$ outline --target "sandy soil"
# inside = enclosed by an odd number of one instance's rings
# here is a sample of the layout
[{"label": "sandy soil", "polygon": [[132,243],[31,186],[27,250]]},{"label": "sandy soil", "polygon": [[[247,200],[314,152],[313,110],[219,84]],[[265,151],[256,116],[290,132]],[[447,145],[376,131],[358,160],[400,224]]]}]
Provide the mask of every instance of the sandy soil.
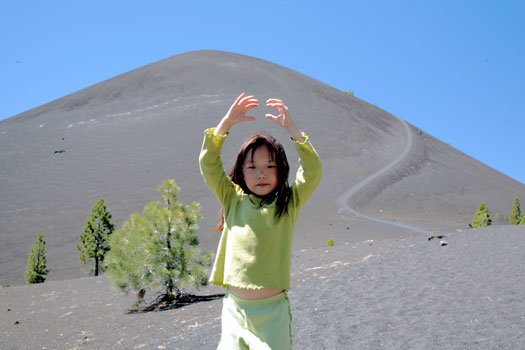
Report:
[{"label": "sandy soil", "polygon": [[[294,349],[523,349],[525,345],[525,300],[522,295],[525,288],[525,227],[494,226],[489,228],[449,233],[444,239],[449,244],[443,247],[437,239],[429,241],[422,235],[396,239],[353,243],[337,241],[334,247],[296,250],[293,255],[292,288],[289,294],[292,304]],[[127,313],[135,298],[114,291],[105,277],[48,282],[41,285],[11,287],[0,289],[0,349],[215,349],[220,333],[220,312],[222,301],[217,295],[224,292],[222,288],[211,286],[200,290],[198,295],[208,295],[212,300],[163,311],[140,313]]]}]

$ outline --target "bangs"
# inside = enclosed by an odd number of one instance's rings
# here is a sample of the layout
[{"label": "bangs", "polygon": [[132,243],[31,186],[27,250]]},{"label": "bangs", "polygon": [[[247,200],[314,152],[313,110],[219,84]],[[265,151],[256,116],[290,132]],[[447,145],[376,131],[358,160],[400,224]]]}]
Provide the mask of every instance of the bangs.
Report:
[{"label": "bangs", "polygon": [[276,152],[278,151],[271,146],[274,146],[266,142],[255,142],[247,146],[245,153],[244,151],[244,157],[243,164],[247,163],[253,163],[253,159],[255,151],[261,147],[265,147],[267,150],[270,157],[269,161],[277,163],[276,156]]}]

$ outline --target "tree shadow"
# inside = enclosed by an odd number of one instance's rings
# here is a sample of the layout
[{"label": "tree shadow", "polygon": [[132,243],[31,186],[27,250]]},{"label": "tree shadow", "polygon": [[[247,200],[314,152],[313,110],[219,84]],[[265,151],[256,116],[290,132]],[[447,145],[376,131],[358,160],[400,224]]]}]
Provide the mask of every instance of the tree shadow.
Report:
[{"label": "tree shadow", "polygon": [[175,295],[162,294],[157,297],[155,301],[145,306],[141,307],[135,307],[128,310],[128,314],[132,314],[152,312],[163,311],[171,310],[194,304],[202,302],[207,302],[219,299],[225,296],[225,294],[219,294],[207,295],[203,296],[184,293],[179,293]]}]

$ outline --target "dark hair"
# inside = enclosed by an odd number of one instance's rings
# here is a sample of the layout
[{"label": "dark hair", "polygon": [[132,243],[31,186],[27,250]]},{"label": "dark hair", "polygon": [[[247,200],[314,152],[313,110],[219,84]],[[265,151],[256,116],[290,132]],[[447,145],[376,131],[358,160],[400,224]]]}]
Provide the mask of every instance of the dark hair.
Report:
[{"label": "dark hair", "polygon": [[[243,191],[248,194],[253,194],[248,188],[245,182],[243,170],[244,163],[247,156],[253,157],[255,150],[262,146],[266,146],[273,160],[277,166],[277,185],[274,191],[263,198],[263,201],[271,202],[277,195],[275,216],[280,217],[287,213],[291,192],[288,182],[289,170],[289,166],[284,148],[281,143],[272,136],[265,133],[256,133],[246,139],[242,145],[240,150],[237,155],[234,165],[229,174],[230,179],[236,184],[240,186]],[[224,208],[219,212],[219,223],[214,230],[218,231],[222,231],[224,224]]]}]

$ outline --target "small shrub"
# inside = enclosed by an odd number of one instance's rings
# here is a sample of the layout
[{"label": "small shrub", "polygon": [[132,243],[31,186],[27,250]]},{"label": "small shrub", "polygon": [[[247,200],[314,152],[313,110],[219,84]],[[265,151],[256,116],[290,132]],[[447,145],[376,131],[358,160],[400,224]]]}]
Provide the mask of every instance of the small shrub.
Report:
[{"label": "small shrub", "polygon": [[43,283],[46,279],[45,276],[49,273],[49,269],[47,269],[47,251],[45,247],[45,242],[43,238],[42,231],[38,233],[37,239],[34,245],[31,249],[29,253],[26,270],[24,274],[27,282],[29,284]]},{"label": "small shrub", "polygon": [[485,226],[489,226],[492,224],[492,220],[489,213],[488,208],[487,210],[486,205],[483,201],[478,208],[477,212],[475,213],[474,218],[472,222],[472,227],[476,228]]},{"label": "small shrub", "polygon": [[518,198],[514,198],[513,204],[510,212],[509,213],[509,224],[514,225],[519,225],[522,219],[522,215],[521,213],[520,206]]},{"label": "small shrub", "polygon": [[183,204],[178,201],[178,193],[180,189],[172,179],[166,179],[158,189],[162,196],[164,202],[156,201],[148,203],[144,208],[142,216],[137,213],[131,214],[129,220],[123,223],[121,228],[115,231],[109,238],[110,250],[106,256],[107,268],[107,274],[115,287],[125,292],[151,287],[156,288],[161,287],[165,288],[164,300],[175,300],[181,293],[179,287],[188,286],[199,288],[206,280],[205,267],[211,264],[213,254],[209,252],[202,254],[198,246],[199,242],[195,233],[198,228],[197,222],[201,220],[200,203],[194,202],[189,205]]},{"label": "small shrub", "polygon": [[325,245],[325,247],[331,247],[335,245],[335,243],[333,239],[331,238],[329,238]]},{"label": "small shrub", "polygon": [[111,220],[112,214],[108,211],[104,201],[101,197],[95,204],[92,209],[92,213],[87,219],[84,227],[84,231],[79,236],[80,242],[76,245],[80,253],[79,259],[82,264],[87,264],[93,260],[95,265],[89,269],[93,271],[94,275],[98,277],[99,271],[105,271],[104,258],[109,250],[108,238],[114,230],[114,225]]}]

